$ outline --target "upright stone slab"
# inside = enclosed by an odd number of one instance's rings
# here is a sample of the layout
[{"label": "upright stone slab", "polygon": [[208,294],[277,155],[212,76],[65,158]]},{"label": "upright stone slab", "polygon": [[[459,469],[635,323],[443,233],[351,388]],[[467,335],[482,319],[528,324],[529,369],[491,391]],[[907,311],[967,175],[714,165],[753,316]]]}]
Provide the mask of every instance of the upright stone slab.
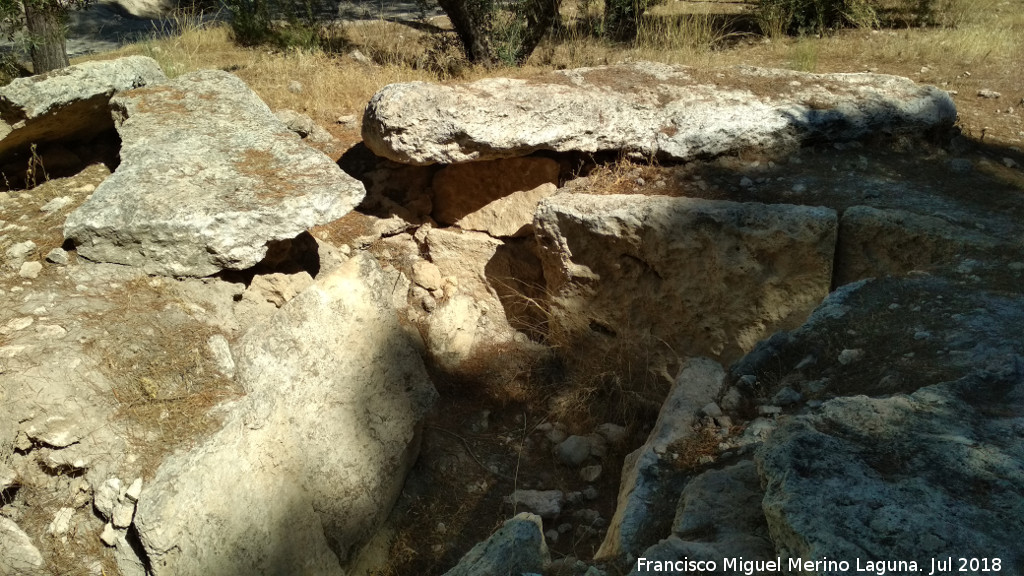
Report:
[{"label": "upright stone slab", "polygon": [[926,129],[951,127],[956,118],[956,108],[946,91],[917,84],[907,78],[873,74],[819,74],[741,67],[708,72],[650,62],[641,62],[562,71],[528,79],[493,78],[460,85],[439,85],[417,82],[387,85],[370,100],[363,121],[363,140],[377,154],[399,162],[414,164],[455,163],[526,155],[537,150],[594,152],[615,151],[684,160],[751,149],[768,150],[794,147],[808,140],[850,140],[881,131],[918,133]]},{"label": "upright stone slab", "polygon": [[599,346],[627,357],[647,360],[705,355],[725,363],[738,359],[761,339],[782,328],[798,326],[829,291],[837,225],[836,212],[826,208],[633,195],[592,196],[563,194],[550,197],[539,203],[534,225],[540,242],[544,273],[551,306],[549,327],[552,340],[566,346]]},{"label": "upright stone slab", "polygon": [[387,299],[393,287],[373,258],[358,255],[285,304],[273,317],[252,327],[236,346],[237,376],[247,395],[226,410],[224,428],[190,451],[178,453],[164,461],[141,495],[134,522],[154,576],[197,576],[243,574],[342,576],[353,556],[370,539],[390,511],[418,452],[420,422],[437,397],[420,357]]},{"label": "upright stone slab", "polygon": [[33,143],[87,139],[115,126],[107,104],[116,92],[167,81],[157,62],[150,58],[141,56],[131,56],[120,59],[85,63],[37,76],[16,79],[0,89],[0,158],[26,148]]},{"label": "upright stone slab", "polygon": [[80,255],[93,260],[142,267],[147,273],[180,276],[207,276],[225,269],[246,269],[260,262],[267,253],[268,243],[292,238],[311,227],[341,218],[356,206],[366,193],[360,183],[343,172],[328,156],[302,143],[240,79],[226,72],[206,70],[184,75],[171,83],[118,95],[111,103],[123,143],[120,166],[66,222],[64,233],[76,245]]}]

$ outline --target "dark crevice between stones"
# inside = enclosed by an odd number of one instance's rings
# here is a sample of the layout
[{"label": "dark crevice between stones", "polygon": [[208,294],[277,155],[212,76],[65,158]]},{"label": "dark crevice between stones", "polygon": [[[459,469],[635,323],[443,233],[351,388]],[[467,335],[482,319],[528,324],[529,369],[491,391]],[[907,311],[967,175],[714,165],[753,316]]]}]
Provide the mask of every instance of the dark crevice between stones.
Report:
[{"label": "dark crevice between stones", "polygon": [[1,491],[0,492],[0,508],[1,508],[14,502],[18,492],[21,487],[19,484],[15,484]]},{"label": "dark crevice between stones", "polygon": [[260,263],[250,268],[243,270],[225,270],[212,276],[225,281],[233,283],[243,283],[247,287],[251,284],[254,277],[258,275],[277,273],[288,274],[296,274],[300,272],[306,272],[315,278],[319,274],[321,267],[318,242],[308,231],[304,231],[294,238],[267,242],[267,254]]},{"label": "dark crevice between stones", "polygon": [[143,545],[137,528],[133,522],[129,527],[125,535],[125,539],[132,551],[142,564],[146,574],[152,574],[152,565]]},{"label": "dark crevice between stones", "polygon": [[41,143],[35,146],[22,149],[8,155],[0,168],[0,190],[29,190],[50,180],[74,176],[92,164],[103,163],[112,173],[120,163],[121,140],[116,131],[112,128],[87,139]]}]

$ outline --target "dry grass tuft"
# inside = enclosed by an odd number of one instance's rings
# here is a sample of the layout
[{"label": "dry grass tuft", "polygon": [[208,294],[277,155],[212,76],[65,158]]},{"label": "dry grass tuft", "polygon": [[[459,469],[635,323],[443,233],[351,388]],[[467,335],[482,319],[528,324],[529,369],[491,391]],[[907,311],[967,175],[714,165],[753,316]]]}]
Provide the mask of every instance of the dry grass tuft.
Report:
[{"label": "dry grass tuft", "polygon": [[112,330],[104,339],[90,342],[91,351],[100,361],[100,368],[114,385],[112,393],[117,403],[117,414],[124,420],[134,451],[140,455],[139,465],[145,477],[149,477],[166,455],[211,433],[220,424],[207,413],[214,405],[240,395],[241,391],[234,382],[217,371],[206,341],[216,333],[214,329],[191,318],[179,302],[169,299],[152,279],[139,278],[112,292],[107,298],[115,305],[102,316],[118,318],[132,327],[127,330]]}]

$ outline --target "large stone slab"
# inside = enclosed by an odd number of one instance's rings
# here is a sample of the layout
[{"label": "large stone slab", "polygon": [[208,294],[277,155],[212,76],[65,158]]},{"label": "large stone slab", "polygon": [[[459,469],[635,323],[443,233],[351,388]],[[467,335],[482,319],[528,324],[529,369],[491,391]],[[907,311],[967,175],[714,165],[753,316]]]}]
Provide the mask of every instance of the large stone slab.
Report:
[{"label": "large stone slab", "polygon": [[0,576],[29,576],[42,575],[44,561],[42,556],[28,535],[13,521],[5,517],[0,517]]},{"label": "large stone slab", "polygon": [[923,215],[896,209],[881,209],[865,206],[854,206],[845,210],[841,218],[836,257],[835,284],[841,285],[870,277],[901,275],[914,271],[929,272],[942,265],[954,265],[965,258],[986,255],[991,259],[997,249],[1003,253],[1020,252],[1018,248],[979,231],[955,224],[937,216]]},{"label": "large stone slab", "polygon": [[887,568],[891,573],[931,572],[933,558],[999,558],[1005,570],[1018,571],[1024,562],[1019,540],[1024,528],[1024,379],[1021,375],[1021,356],[980,368],[960,380],[926,387],[912,394],[880,398],[861,396],[835,399],[825,404],[819,416],[797,418],[779,427],[758,453],[758,464],[767,488],[763,506],[773,540],[783,557],[853,559],[915,561],[916,567]]},{"label": "large stone slab", "polygon": [[544,538],[542,521],[539,516],[523,512],[506,521],[501,528],[487,539],[473,547],[456,565],[443,576],[497,576],[503,574],[541,574],[550,562],[550,555]]},{"label": "large stone slab", "polygon": [[433,216],[439,223],[458,226],[463,229],[481,231],[497,237],[520,236],[530,233],[534,212],[539,201],[555,192],[559,174],[559,164],[553,160],[545,158],[511,158],[506,159],[446,166],[434,175],[432,184]]},{"label": "large stone slab", "polygon": [[829,291],[837,224],[836,212],[825,208],[632,195],[591,196],[562,194],[541,201],[535,219],[550,302],[550,332],[552,341],[567,345],[594,345],[648,359],[660,356],[671,358],[705,355],[726,363],[739,358],[761,339],[779,329],[799,325]]},{"label": "large stone slab", "polygon": [[701,408],[717,398],[724,386],[725,372],[721,365],[706,358],[693,358],[686,363],[676,379],[662,407],[652,430],[643,446],[628,455],[624,461],[616,509],[605,537],[594,558],[607,560],[639,557],[641,552],[668,534],[673,520],[674,507],[687,480],[687,474],[680,470],[673,458],[679,455],[673,451],[685,446],[687,440],[695,435],[694,426]]},{"label": "large stone slab", "polygon": [[900,77],[872,74],[817,74],[743,67],[709,72],[649,62],[642,62],[556,72],[528,79],[486,79],[467,84],[444,86],[418,82],[387,85],[371,99],[363,120],[363,136],[367,145],[378,155],[409,164],[454,163],[525,155],[538,150],[597,152],[616,151],[681,160],[751,149],[768,150],[793,147],[807,140],[849,140],[877,132],[914,132],[951,126],[956,118],[956,108],[947,92]]},{"label": "large stone slab", "polygon": [[141,56],[132,56],[113,60],[88,62],[37,76],[15,79],[9,84],[0,88],[0,157],[26,148],[32,143],[40,144],[53,141],[87,139],[114,127],[108,104],[112,96],[117,92],[166,81],[165,76],[154,59]]},{"label": "large stone slab", "polygon": [[[733,367],[731,377],[755,383],[752,391],[769,398],[785,385],[808,397],[807,407],[786,405],[776,427],[756,452],[755,460],[765,491],[762,507],[771,537],[781,558],[834,559],[855,562],[886,560],[916,561],[917,568],[885,567],[887,574],[930,573],[931,559],[1000,557],[1004,570],[1019,571],[1024,562],[1018,538],[1024,530],[1024,346],[1019,328],[1024,322],[1024,300],[1019,292],[981,290],[961,281],[926,274],[902,278],[889,277],[849,284],[832,293],[801,328],[766,341]],[[833,568],[820,573],[842,573]]]},{"label": "large stone slab", "polygon": [[[675,562],[679,561],[714,562],[717,570],[707,572],[732,576],[748,575],[764,569],[764,562],[775,558],[775,549],[768,535],[768,531],[761,505],[763,495],[757,470],[752,460],[745,460],[721,469],[713,469],[702,473],[687,484],[679,499],[671,535],[643,552],[640,556],[648,561]],[[650,572],[653,565],[634,561],[630,576],[638,576]],[[724,559],[741,560],[731,563]]]},{"label": "large stone slab", "polygon": [[420,358],[387,298],[393,287],[372,257],[360,256],[350,260],[287,303],[270,319],[251,328],[236,346],[237,378],[248,395],[228,409],[223,429],[191,451],[174,455],[163,463],[140,497],[135,523],[154,576],[254,574],[341,575],[361,545],[369,540],[391,509],[417,453],[420,421],[437,397]]},{"label": "large stone slab", "polygon": [[344,173],[328,156],[302,143],[239,78],[222,71],[201,71],[181,76],[172,83],[128,92],[111,100],[123,144],[120,166],[66,222],[64,236],[74,242],[80,255],[90,259],[140,267],[148,273],[181,276],[206,276],[224,269],[246,269],[260,262],[267,253],[268,243],[292,238],[313,226],[332,221],[346,215],[366,194],[361,184]]}]

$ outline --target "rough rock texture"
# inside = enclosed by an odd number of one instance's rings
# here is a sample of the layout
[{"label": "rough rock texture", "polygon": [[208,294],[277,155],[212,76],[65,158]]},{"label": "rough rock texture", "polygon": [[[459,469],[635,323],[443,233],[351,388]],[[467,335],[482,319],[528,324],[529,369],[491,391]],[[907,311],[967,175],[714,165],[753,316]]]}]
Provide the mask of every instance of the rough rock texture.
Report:
[{"label": "rough rock texture", "polygon": [[13,521],[4,517],[0,517],[0,576],[16,576],[42,574],[43,559],[38,549],[34,546],[30,537]]},{"label": "rough rock texture", "polygon": [[320,126],[310,116],[288,109],[275,111],[275,116],[292,131],[299,135],[303,140],[307,138],[314,142],[329,142],[334,138],[329,132]]},{"label": "rough rock texture", "polygon": [[131,56],[115,60],[88,62],[38,76],[19,78],[0,88],[0,157],[35,143],[63,140],[87,139],[114,126],[108,106],[109,101],[116,92],[167,81],[157,62],[144,56]]},{"label": "rough rock texture", "polygon": [[827,401],[819,415],[796,419],[780,427],[758,454],[758,464],[767,486],[763,507],[774,540],[784,557],[818,557],[916,560],[922,569],[929,570],[932,557],[981,558],[997,549],[1002,562],[1013,571],[1024,567],[1024,553],[1018,543],[1024,524],[1024,358],[1011,356],[958,380],[926,387],[912,394],[880,398],[860,396]]},{"label": "rough rock texture", "polygon": [[100,4],[108,4],[126,12],[137,18],[156,19],[167,16],[181,3],[177,0],[101,0]]},{"label": "rough rock texture", "polygon": [[693,425],[701,409],[720,394],[724,386],[725,372],[721,365],[706,358],[693,358],[684,365],[659,413],[656,423],[644,445],[627,456],[624,461],[616,510],[600,548],[594,556],[598,559],[620,559],[629,556],[638,557],[640,552],[669,533],[673,508],[687,479],[673,465],[671,454],[685,448],[685,441],[694,435]]},{"label": "rough rock texture", "polygon": [[521,513],[504,523],[502,527],[485,541],[478,544],[466,554],[454,568],[446,572],[444,576],[498,576],[529,573],[540,574],[551,561],[544,537],[541,518],[530,513]]},{"label": "rough rock texture", "polygon": [[426,342],[431,355],[444,370],[458,372],[467,360],[474,356],[493,357],[495,348],[513,343],[516,339],[516,329],[525,329],[529,310],[516,295],[522,293],[520,285],[536,286],[541,279],[529,277],[541,266],[534,255],[515,241],[510,244],[478,232],[437,229],[430,229],[425,235],[428,256],[446,282],[446,296],[427,320]]},{"label": "rough rock texture", "polygon": [[829,291],[837,224],[834,210],[823,208],[631,195],[556,195],[540,203],[535,220],[551,307],[551,340],[566,343],[588,342],[611,349],[640,351],[641,357],[706,355],[728,362],[738,358],[766,335],[785,327],[799,324]]},{"label": "rough rock texture", "polygon": [[487,79],[463,85],[443,86],[417,82],[387,85],[371,99],[363,120],[363,138],[375,154],[410,164],[453,163],[526,155],[537,150],[597,152],[611,150],[683,160],[750,149],[790,148],[810,139],[852,140],[878,131],[911,132],[951,126],[956,118],[955,106],[947,92],[900,77],[871,74],[817,74],[743,67],[724,70],[720,75],[656,63],[642,62],[555,72],[547,76],[528,79]]},{"label": "rough rock texture", "polygon": [[372,257],[354,257],[291,301],[264,323],[254,326],[237,345],[237,378],[248,394],[230,408],[223,428],[194,450],[166,459],[140,498],[135,521],[154,575],[305,574],[342,575],[345,564],[372,535],[391,508],[417,452],[419,422],[436,397],[421,360],[386,299],[392,287]]},{"label": "rough rock texture", "polygon": [[[856,282],[834,292],[800,329],[767,340],[731,370],[734,376],[753,375],[763,386],[783,380],[820,404],[820,408],[800,411],[787,407],[794,416],[782,419],[757,452],[756,462],[766,491],[763,508],[772,539],[783,557],[889,559],[916,561],[920,570],[930,571],[930,558],[993,556],[984,550],[999,550],[1003,566],[1019,572],[1024,563],[1018,539],[1024,527],[1024,347],[1018,331],[1024,320],[1024,300],[1019,293],[986,291],[934,275]],[[857,362],[840,362],[842,350],[862,350]]]},{"label": "rough rock texture", "polygon": [[[644,551],[639,556],[650,560],[673,561],[686,559],[696,561],[715,561],[718,569],[714,574],[749,575],[749,570],[725,570],[721,559],[741,557],[750,560],[775,559],[775,549],[769,537],[764,514],[760,509],[763,495],[757,470],[752,460],[745,460],[722,469],[705,471],[688,483],[679,500],[671,536]],[[631,575],[648,574],[648,570],[637,570],[635,563]]]},{"label": "rough rock texture", "polygon": [[173,83],[131,91],[111,100],[123,142],[120,166],[66,222],[64,234],[77,245],[79,254],[90,259],[140,267],[148,273],[181,276],[206,276],[224,269],[246,269],[260,262],[268,252],[268,243],[294,238],[310,227],[343,217],[364,197],[363,185],[346,175],[329,157],[307,146],[281,124],[262,101],[239,78],[222,71],[199,71],[179,77]]},{"label": "rough rock texture", "polygon": [[517,236],[526,234],[530,229],[537,204],[541,199],[554,193],[558,182],[559,166],[554,160],[543,158],[511,158],[506,159],[448,166],[438,171],[434,176],[432,185],[433,217],[437,222],[447,225],[456,225],[465,230],[484,231],[493,236]]},{"label": "rough rock texture", "polygon": [[1001,243],[997,239],[975,230],[963,227],[936,216],[927,216],[900,210],[885,210],[864,206],[855,206],[844,211],[840,220],[835,269],[835,284],[840,285],[870,277],[905,274],[913,270],[928,271],[941,264],[948,264],[973,252],[990,251]]}]

